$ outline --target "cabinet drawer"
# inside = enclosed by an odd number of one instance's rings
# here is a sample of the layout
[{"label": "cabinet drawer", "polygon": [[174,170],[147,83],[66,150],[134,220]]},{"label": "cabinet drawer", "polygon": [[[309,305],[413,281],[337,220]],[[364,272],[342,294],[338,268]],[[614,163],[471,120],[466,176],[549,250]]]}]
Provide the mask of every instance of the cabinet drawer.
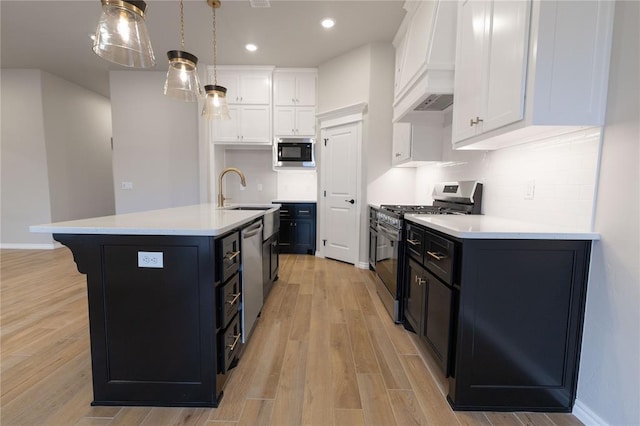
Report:
[{"label": "cabinet drawer", "polygon": [[406,236],[406,245],[407,251],[410,256],[414,258],[421,263],[423,263],[425,232],[424,228],[418,227],[407,223]]},{"label": "cabinet drawer", "polygon": [[452,284],[453,280],[453,270],[455,251],[455,243],[425,230],[424,249],[424,265],[434,274],[448,284]]},{"label": "cabinet drawer", "polygon": [[296,218],[315,218],[315,205],[311,204],[301,204],[295,206],[295,214]]},{"label": "cabinet drawer", "polygon": [[232,364],[237,357],[241,344],[240,315],[236,315],[227,328],[218,335],[218,344],[219,342],[218,351],[219,361],[218,372],[222,374],[226,373],[232,366]]},{"label": "cabinet drawer", "polygon": [[225,328],[229,322],[236,314],[238,312],[241,298],[240,279],[239,273],[234,275],[227,283],[218,287],[217,297],[218,296],[217,302],[218,306],[217,313],[217,324],[219,328]]},{"label": "cabinet drawer", "polygon": [[280,210],[280,218],[289,218],[293,217],[294,211],[293,212],[293,207],[292,205],[288,205],[282,204]]},{"label": "cabinet drawer", "polygon": [[217,256],[218,262],[217,261],[218,271],[218,279],[223,283],[229,279],[234,274],[238,271],[241,259],[240,252],[239,233],[235,232],[217,241],[218,252]]}]

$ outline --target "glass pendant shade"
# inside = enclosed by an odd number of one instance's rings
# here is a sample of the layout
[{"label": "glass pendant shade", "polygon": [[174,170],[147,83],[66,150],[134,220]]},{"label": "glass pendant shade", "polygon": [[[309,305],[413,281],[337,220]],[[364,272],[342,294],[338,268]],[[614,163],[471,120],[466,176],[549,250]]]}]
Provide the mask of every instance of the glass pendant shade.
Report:
[{"label": "glass pendant shade", "polygon": [[99,21],[92,50],[99,56],[108,61],[128,67],[141,68],[149,68],[155,66],[155,59],[144,18],[146,6],[145,1],[127,0],[101,0],[102,6],[102,11]]},{"label": "glass pendant shade", "polygon": [[196,66],[198,59],[196,56],[184,51],[176,50],[166,52],[169,60],[169,67],[163,93],[168,96],[182,101],[193,102],[198,100],[203,94]]},{"label": "glass pendant shade", "polygon": [[201,115],[207,119],[212,120],[230,119],[228,107],[226,99],[226,93],[227,89],[225,87],[216,85],[205,85],[206,97]]}]

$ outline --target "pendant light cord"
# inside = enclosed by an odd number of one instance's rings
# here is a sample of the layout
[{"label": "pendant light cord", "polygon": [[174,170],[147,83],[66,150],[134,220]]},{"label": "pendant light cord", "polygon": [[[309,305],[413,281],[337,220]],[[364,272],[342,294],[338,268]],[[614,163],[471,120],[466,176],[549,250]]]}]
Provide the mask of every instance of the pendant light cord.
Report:
[{"label": "pendant light cord", "polygon": [[216,66],[217,60],[217,52],[216,29],[216,7],[212,7],[212,17],[213,39],[213,57],[214,79],[214,85],[217,85],[217,70]]},{"label": "pendant light cord", "polygon": [[184,50],[185,45],[184,28],[184,11],[183,0],[180,0],[180,13],[181,23],[180,21],[181,27],[181,50]]}]

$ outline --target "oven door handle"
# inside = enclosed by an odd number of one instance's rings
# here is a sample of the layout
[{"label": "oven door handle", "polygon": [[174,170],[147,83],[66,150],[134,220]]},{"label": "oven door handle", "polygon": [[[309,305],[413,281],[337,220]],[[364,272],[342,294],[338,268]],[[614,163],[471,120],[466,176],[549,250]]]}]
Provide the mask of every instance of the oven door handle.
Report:
[{"label": "oven door handle", "polygon": [[378,231],[381,232],[390,239],[394,241],[399,241],[400,239],[400,233],[398,230],[390,229],[379,223],[378,226]]}]

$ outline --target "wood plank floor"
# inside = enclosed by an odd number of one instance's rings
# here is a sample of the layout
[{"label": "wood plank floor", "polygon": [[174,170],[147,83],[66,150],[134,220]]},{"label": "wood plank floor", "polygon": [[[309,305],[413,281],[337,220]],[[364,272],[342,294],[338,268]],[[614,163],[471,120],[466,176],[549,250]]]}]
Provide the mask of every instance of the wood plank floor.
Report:
[{"label": "wood plank floor", "polygon": [[85,276],[78,273],[69,249],[43,251],[1,250],[0,293],[1,348],[0,369],[0,422],[3,426],[20,425],[346,425],[581,425],[574,416],[565,414],[468,412],[453,412],[445,401],[446,389],[444,379],[413,335],[392,322],[375,293],[373,273],[338,262],[307,256],[281,255],[280,279],[276,282],[241,361],[229,380],[220,408],[91,407],[92,394]]}]

